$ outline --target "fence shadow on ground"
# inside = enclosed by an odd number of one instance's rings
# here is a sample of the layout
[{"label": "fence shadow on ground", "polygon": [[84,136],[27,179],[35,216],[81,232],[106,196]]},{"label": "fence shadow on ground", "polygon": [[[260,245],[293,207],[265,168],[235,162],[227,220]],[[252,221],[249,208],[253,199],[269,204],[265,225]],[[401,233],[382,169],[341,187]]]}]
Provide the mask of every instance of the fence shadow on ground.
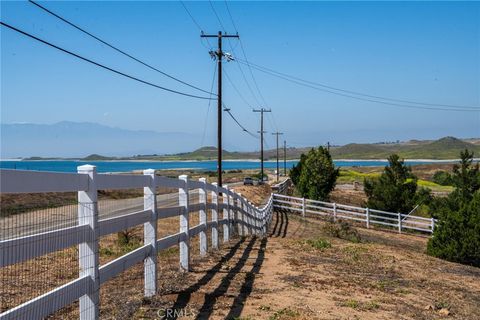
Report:
[{"label": "fence shadow on ground", "polygon": [[269,237],[280,237],[285,238],[287,234],[289,219],[287,212],[283,210],[276,210],[275,217],[275,223],[269,235]]},{"label": "fence shadow on ground", "polygon": [[[250,238],[243,237],[212,267],[198,280],[194,284],[178,293],[176,300],[172,308],[174,310],[181,310],[187,307],[192,299],[193,294],[211,282],[214,277],[225,272],[225,274],[219,281],[217,286],[205,295],[203,304],[199,307],[196,319],[205,319],[212,316],[219,298],[228,294],[236,276],[240,273],[244,273],[245,277],[239,288],[235,288],[236,293],[230,306],[226,319],[234,319],[240,316],[246,300],[253,290],[254,282],[261,269],[265,256],[265,251],[268,240],[268,237],[286,237],[289,223],[287,212],[277,212],[274,217],[274,223],[268,236],[263,238],[254,236]],[[231,260],[236,260],[234,265],[226,272],[221,268]],[[252,259],[254,259],[251,269],[247,271],[242,271]],[[176,314],[171,317],[165,319],[177,319]],[[236,255],[240,255],[239,259],[233,259]],[[235,287],[239,286],[236,282]]]}]

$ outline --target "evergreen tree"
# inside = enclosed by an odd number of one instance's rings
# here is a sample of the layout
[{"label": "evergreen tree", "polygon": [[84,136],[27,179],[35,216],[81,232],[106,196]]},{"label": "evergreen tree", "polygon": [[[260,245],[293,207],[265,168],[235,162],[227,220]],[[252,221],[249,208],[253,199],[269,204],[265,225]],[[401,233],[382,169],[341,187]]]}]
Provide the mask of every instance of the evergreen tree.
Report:
[{"label": "evergreen tree", "polygon": [[300,175],[296,185],[298,190],[301,194],[304,197],[315,200],[328,200],[328,196],[335,186],[337,177],[339,176],[339,169],[336,169],[334,165],[329,151],[326,148],[320,147],[319,148],[310,150],[304,158],[304,160],[300,168]]},{"label": "evergreen tree", "polygon": [[392,212],[398,212],[406,214],[410,212],[417,204],[430,201],[430,192],[425,189],[421,189],[417,193],[417,177],[411,172],[411,168],[405,165],[403,160],[400,160],[399,155],[393,154],[388,159],[389,165],[384,168],[384,171],[379,178],[366,178],[364,182],[364,190],[368,198],[366,206],[370,208]]},{"label": "evergreen tree", "polygon": [[429,241],[427,248],[427,252],[431,255],[451,261],[480,266],[480,175],[478,163],[473,166],[473,154],[465,150],[461,155],[461,159],[460,164],[454,166],[452,178],[455,189],[447,198],[440,198],[433,202],[431,207],[438,221],[432,237]]}]

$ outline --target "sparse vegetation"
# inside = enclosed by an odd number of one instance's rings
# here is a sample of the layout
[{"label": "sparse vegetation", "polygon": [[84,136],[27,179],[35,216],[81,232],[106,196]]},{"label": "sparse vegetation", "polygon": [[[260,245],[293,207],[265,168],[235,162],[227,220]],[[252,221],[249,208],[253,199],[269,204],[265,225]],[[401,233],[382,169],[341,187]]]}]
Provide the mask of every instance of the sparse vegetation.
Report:
[{"label": "sparse vegetation", "polygon": [[283,309],[276,311],[273,315],[269,317],[269,320],[277,320],[288,319],[292,319],[299,316],[299,312],[296,311],[289,308],[283,308]]},{"label": "sparse vegetation", "polygon": [[352,308],[357,310],[366,311],[371,311],[379,308],[380,307],[378,303],[378,302],[372,300],[372,301],[361,302],[357,300],[351,299],[350,300],[344,301],[341,306]]},{"label": "sparse vegetation", "polygon": [[348,223],[344,221],[337,222],[329,221],[324,224],[322,228],[324,232],[328,235],[332,237],[343,239],[352,242],[357,243],[361,242],[361,237],[357,230]]},{"label": "sparse vegetation", "polygon": [[316,238],[318,239],[307,239],[306,242],[309,245],[318,250],[323,250],[329,248],[331,248],[331,244],[328,240],[320,238]]}]

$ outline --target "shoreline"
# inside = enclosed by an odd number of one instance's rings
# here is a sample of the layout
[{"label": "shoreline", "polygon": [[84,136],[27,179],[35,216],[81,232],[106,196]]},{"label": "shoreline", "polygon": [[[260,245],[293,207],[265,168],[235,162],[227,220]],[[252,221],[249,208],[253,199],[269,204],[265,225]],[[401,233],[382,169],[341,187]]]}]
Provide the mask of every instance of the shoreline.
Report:
[{"label": "shoreline", "polygon": [[[93,160],[71,159],[42,159],[34,160],[12,159],[0,159],[0,161],[9,162],[41,162],[46,161],[59,162],[63,161],[82,162],[168,162],[217,162],[213,159],[209,160],[153,160],[149,159],[141,160],[135,160],[131,159],[125,160],[120,159],[102,160]],[[432,163],[440,162],[438,163],[447,162],[457,162],[461,159],[402,159],[406,162],[434,162]],[[388,162],[388,159],[332,159],[333,161],[352,162],[371,161],[384,162]],[[260,162],[260,159],[228,159],[221,162]],[[287,159],[287,162],[298,161],[301,159]],[[264,162],[275,162],[278,160],[264,160]],[[473,161],[480,161],[480,158],[474,158]],[[283,162],[283,159],[280,159],[280,162]]]},{"label": "shoreline", "polygon": [[[216,162],[216,160],[153,160],[149,159],[141,160],[135,160],[129,159],[123,160],[119,159],[105,160],[93,160],[71,159],[42,159],[34,160],[12,159],[0,159],[0,161],[5,162],[7,161],[12,162],[43,162],[47,161],[56,162],[68,161],[77,162],[158,162],[162,163],[181,162]],[[404,159],[405,162],[419,162],[442,163],[446,163],[457,162],[461,159]],[[333,161],[342,162],[388,162],[388,159],[333,159]],[[221,162],[260,162],[260,159],[228,159]],[[298,162],[300,159],[287,159],[286,162]],[[276,162],[276,160],[264,160],[264,162]],[[480,158],[474,158],[473,161],[480,161]],[[283,162],[282,158],[279,162]]]}]

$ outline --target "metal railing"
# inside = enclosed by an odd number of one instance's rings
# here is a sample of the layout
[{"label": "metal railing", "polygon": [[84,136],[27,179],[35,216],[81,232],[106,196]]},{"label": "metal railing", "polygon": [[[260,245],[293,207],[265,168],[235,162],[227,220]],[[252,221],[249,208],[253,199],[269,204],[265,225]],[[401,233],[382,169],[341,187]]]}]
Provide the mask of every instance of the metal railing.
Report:
[{"label": "metal railing", "polygon": [[[255,206],[240,194],[228,188],[207,183],[204,177],[198,181],[190,180],[185,174],[175,179],[155,175],[154,170],[145,170],[143,175],[125,174],[97,174],[95,166],[86,165],[78,167],[77,174],[10,170],[0,170],[0,194],[13,193],[78,192],[78,219],[74,225],[51,227],[46,231],[0,237],[0,268],[8,268],[16,264],[74,246],[78,246],[79,273],[78,278],[1,313],[0,319],[36,319],[43,318],[79,300],[79,319],[98,319],[99,315],[100,286],[110,279],[142,261],[144,265],[144,297],[152,297],[157,292],[157,256],[159,251],[179,245],[179,261],[181,270],[188,272],[191,252],[190,239],[198,234],[200,256],[207,253],[207,231],[211,232],[211,248],[219,248],[219,227],[223,232],[223,242],[229,241],[233,233],[243,236],[248,235],[265,236],[272,218],[273,206],[273,194],[262,208]],[[98,190],[110,189],[131,189],[144,188],[143,210],[99,218]],[[118,232],[143,224],[143,245],[103,265],[99,264],[99,237]],[[166,207],[158,207],[156,191],[158,187],[178,189],[178,205]],[[177,233],[161,238],[157,235],[157,220],[179,216],[179,228]],[[198,211],[199,225],[190,226],[190,213]],[[192,189],[199,193],[197,203],[191,200]],[[207,221],[207,213],[210,209],[211,221]],[[0,219],[9,219],[3,215]],[[220,211],[224,211],[220,219]]]},{"label": "metal railing", "polygon": [[353,221],[361,223],[365,223],[365,227],[369,228],[375,225],[386,228],[395,228],[400,233],[407,230],[420,232],[433,233],[437,220],[433,218],[428,218],[406,214],[396,213],[372,209],[327,202],[319,201],[303,198],[288,196],[280,194],[274,194],[273,197],[274,208],[286,210],[299,213],[304,217],[308,214],[325,217],[336,221],[340,219]]}]

